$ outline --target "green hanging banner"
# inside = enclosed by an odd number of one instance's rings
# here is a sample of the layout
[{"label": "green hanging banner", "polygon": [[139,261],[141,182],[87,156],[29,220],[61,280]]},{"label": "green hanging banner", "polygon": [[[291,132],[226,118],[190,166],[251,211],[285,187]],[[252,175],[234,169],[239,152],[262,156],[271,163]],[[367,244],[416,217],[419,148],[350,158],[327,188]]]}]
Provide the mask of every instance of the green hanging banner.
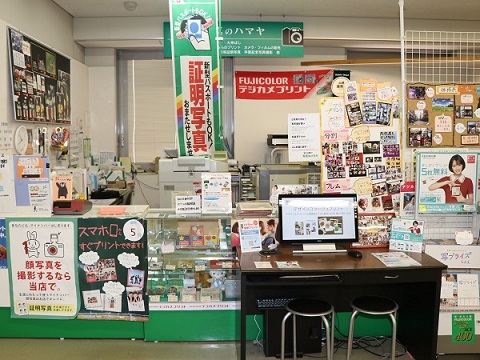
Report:
[{"label": "green hanging banner", "polygon": [[222,149],[221,134],[220,99],[219,85],[220,73],[219,65],[218,24],[219,18],[218,1],[201,1],[185,0],[181,2],[174,0],[170,0],[170,33],[172,41],[172,56],[174,60],[175,93],[176,97],[176,116],[178,136],[178,147],[180,156],[202,156],[211,155],[213,151]]}]

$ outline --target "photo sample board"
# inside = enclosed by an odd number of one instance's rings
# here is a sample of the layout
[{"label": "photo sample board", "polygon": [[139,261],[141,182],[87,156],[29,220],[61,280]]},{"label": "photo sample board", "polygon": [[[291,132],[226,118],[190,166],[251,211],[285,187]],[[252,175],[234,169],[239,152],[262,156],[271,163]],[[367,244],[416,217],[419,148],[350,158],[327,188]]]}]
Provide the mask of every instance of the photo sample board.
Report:
[{"label": "photo sample board", "polygon": [[70,65],[70,60],[47,47],[33,40],[16,30],[9,28],[8,32],[11,75],[11,83],[15,120],[22,121],[39,122],[57,124],[71,124]]},{"label": "photo sample board", "polygon": [[480,147],[480,84],[455,84],[437,85],[417,83],[407,84],[407,105],[406,118],[408,131],[407,146],[412,148],[435,147]]}]

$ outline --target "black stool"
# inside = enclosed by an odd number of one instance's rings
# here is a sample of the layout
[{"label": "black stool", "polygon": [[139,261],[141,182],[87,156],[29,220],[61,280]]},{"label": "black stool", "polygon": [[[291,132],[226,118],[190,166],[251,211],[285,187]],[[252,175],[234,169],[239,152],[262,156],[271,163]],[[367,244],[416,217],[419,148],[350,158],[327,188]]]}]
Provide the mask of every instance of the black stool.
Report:
[{"label": "black stool", "polygon": [[[325,301],[317,299],[294,299],[287,304],[285,308],[287,312],[282,321],[281,330],[281,359],[284,360],[285,354],[285,327],[287,319],[293,314],[293,359],[297,359],[296,342],[296,316],[313,317],[321,317],[323,323],[325,328],[326,338],[326,360],[333,360],[334,326],[334,309],[333,305]],[[330,324],[327,316],[331,317]]]},{"label": "black stool", "polygon": [[392,323],[392,332],[391,359],[395,360],[396,334],[397,327],[396,318],[396,313],[398,309],[398,304],[391,299],[378,296],[361,296],[352,300],[350,304],[353,310],[350,320],[349,329],[347,351],[347,360],[350,360],[353,344],[355,321],[356,316],[360,313],[377,316],[382,316],[389,315]]}]

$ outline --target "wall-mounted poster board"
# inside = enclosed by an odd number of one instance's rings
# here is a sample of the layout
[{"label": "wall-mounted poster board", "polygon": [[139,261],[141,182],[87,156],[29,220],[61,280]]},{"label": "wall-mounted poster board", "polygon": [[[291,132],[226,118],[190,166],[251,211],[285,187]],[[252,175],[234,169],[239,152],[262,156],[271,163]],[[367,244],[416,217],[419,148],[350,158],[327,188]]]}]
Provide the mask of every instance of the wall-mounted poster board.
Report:
[{"label": "wall-mounted poster board", "polygon": [[407,126],[408,130],[407,145],[414,148],[433,147],[480,147],[480,84],[449,84],[437,85],[418,83],[407,84]]},{"label": "wall-mounted poster board", "polygon": [[15,120],[59,124],[70,124],[71,120],[70,83],[70,60],[42,44],[11,28],[8,28],[9,51],[11,74],[11,83]]},{"label": "wall-mounted poster board", "polygon": [[402,180],[401,157],[398,103],[397,90],[388,82],[378,82],[374,79],[365,79],[358,82],[349,81],[344,84],[344,98],[325,97],[319,100],[321,123],[322,165],[322,192],[326,193],[339,192],[355,192],[358,196],[358,208],[359,214],[368,213],[389,213],[398,212],[400,201],[400,187]]}]

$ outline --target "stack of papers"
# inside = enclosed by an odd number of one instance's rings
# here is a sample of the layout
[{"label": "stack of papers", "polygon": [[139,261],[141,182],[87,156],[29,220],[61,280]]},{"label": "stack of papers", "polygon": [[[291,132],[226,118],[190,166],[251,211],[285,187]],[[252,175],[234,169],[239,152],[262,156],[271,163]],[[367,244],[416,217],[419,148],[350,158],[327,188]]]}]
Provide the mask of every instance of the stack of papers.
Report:
[{"label": "stack of papers", "polygon": [[272,206],[268,200],[262,200],[258,201],[238,202],[236,207],[238,216],[256,216],[261,217],[270,215],[272,211]]}]

